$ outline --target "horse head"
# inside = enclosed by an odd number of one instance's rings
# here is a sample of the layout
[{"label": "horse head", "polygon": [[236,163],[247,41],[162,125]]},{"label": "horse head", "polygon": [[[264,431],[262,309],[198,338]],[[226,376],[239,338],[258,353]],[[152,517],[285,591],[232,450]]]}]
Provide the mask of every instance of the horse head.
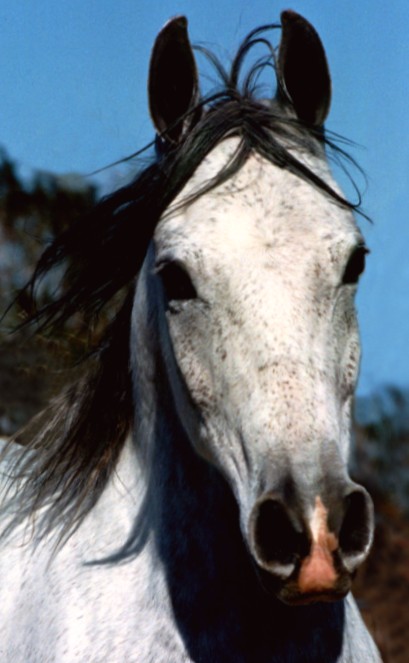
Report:
[{"label": "horse head", "polygon": [[263,583],[284,602],[292,604],[337,600],[349,591],[353,574],[367,556],[373,536],[373,507],[367,492],[350,478],[348,470],[352,401],[358,373],[360,349],[354,299],[358,279],[364,267],[365,245],[351,212],[330,174],[322,141],[330,100],[330,78],[324,50],[315,29],[299,15],[289,11],[282,13],[282,38],[276,61],[278,89],[275,99],[247,105],[242,101],[235,121],[235,95],[226,101],[225,128],[220,104],[209,111],[199,104],[197,71],[184,17],[171,20],[159,34],[152,55],[149,87],[151,113],[164,151],[181,149],[193,159],[212,127],[219,136],[155,228],[153,250],[148,253],[143,273],[158,297],[157,314],[164,366],[177,412],[196,453],[219,470],[238,503],[242,536]]}]

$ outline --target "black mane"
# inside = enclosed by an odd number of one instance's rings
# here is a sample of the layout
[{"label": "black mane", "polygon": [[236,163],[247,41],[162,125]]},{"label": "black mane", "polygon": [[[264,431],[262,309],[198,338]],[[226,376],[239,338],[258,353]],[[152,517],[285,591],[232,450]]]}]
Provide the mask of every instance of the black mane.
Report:
[{"label": "black mane", "polygon": [[[297,119],[278,101],[267,103],[258,97],[256,83],[261,70],[275,66],[274,51],[263,35],[266,29],[279,26],[268,26],[254,31],[243,41],[228,73],[213,55],[207,53],[216,68],[220,82],[219,91],[202,99],[190,114],[203,107],[203,116],[178,145],[172,146],[159,137],[157,153],[149,165],[143,168],[131,183],[103,199],[87,217],[80,219],[45,250],[25,290],[33,299],[33,311],[26,324],[35,324],[37,330],[51,329],[59,326],[80,310],[89,322],[122,293],[122,305],[89,360],[89,367],[81,380],[68,388],[50,406],[46,414],[46,423],[34,437],[28,450],[40,447],[36,464],[29,453],[24,453],[14,468],[14,474],[23,480],[16,500],[14,526],[43,507],[48,506],[36,523],[39,537],[54,528],[61,540],[66,540],[81,523],[100,497],[115,466],[132,423],[133,410],[129,354],[130,319],[135,283],[157,222],[173,202],[207,154],[226,137],[234,135],[240,138],[239,147],[229,164],[195,194],[196,198],[229,178],[241,168],[252,152],[256,152],[272,163],[304,179],[338,204],[359,212],[359,206],[343,198],[289,151],[285,145],[316,154],[329,149],[338,157],[349,157],[323,130],[309,126]],[[36,291],[41,280],[57,268],[62,269],[64,286],[52,301],[44,305],[36,304]],[[242,64],[252,48],[260,43],[267,46],[268,56],[255,62],[246,75]]]}]

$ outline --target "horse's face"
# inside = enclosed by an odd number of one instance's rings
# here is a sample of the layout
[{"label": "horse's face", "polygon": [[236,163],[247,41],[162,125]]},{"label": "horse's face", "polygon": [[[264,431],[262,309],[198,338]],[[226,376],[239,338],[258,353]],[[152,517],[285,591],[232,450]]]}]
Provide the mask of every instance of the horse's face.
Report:
[{"label": "horse's face", "polygon": [[[363,241],[350,213],[306,182],[254,155],[233,179],[160,222],[155,232],[155,264],[153,278],[157,283],[164,315],[160,315],[167,369],[177,411],[197,452],[221,471],[239,503],[242,531],[252,556],[281,599],[291,603],[340,598],[350,588],[350,576],[369,551],[372,534],[372,507],[366,492],[348,478],[347,465],[350,434],[351,401],[356,383],[360,350],[354,304],[355,285],[363,265]],[[235,146],[236,139],[228,139],[205,160],[181,196],[189,193],[217,172]],[[309,164],[327,181],[331,180],[323,160],[309,157]]]}]

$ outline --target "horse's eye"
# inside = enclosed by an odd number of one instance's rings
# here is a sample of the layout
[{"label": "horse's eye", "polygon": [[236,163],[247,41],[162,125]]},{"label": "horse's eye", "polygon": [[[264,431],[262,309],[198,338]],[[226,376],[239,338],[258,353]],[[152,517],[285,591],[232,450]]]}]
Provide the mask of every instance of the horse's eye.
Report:
[{"label": "horse's eye", "polygon": [[365,256],[370,251],[364,246],[358,246],[352,253],[349,259],[347,264],[343,275],[342,282],[344,285],[355,284],[357,283],[360,276],[363,272],[365,268]]},{"label": "horse's eye", "polygon": [[171,262],[160,267],[158,271],[161,278],[165,294],[168,301],[184,301],[193,299],[197,297],[197,292],[186,270],[179,264]]}]

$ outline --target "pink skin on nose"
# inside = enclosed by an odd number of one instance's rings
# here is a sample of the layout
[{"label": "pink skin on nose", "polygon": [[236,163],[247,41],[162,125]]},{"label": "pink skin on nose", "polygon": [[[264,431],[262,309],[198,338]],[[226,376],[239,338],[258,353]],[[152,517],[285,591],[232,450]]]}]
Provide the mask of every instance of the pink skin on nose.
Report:
[{"label": "pink skin on nose", "polygon": [[303,562],[300,569],[298,581],[298,588],[301,593],[317,593],[330,590],[334,588],[337,578],[337,574],[335,570],[332,553],[338,548],[338,541],[335,535],[328,530],[327,519],[328,511],[324,506],[319,496],[317,496],[315,502],[315,508],[311,522],[311,528],[312,542],[310,554]]}]

